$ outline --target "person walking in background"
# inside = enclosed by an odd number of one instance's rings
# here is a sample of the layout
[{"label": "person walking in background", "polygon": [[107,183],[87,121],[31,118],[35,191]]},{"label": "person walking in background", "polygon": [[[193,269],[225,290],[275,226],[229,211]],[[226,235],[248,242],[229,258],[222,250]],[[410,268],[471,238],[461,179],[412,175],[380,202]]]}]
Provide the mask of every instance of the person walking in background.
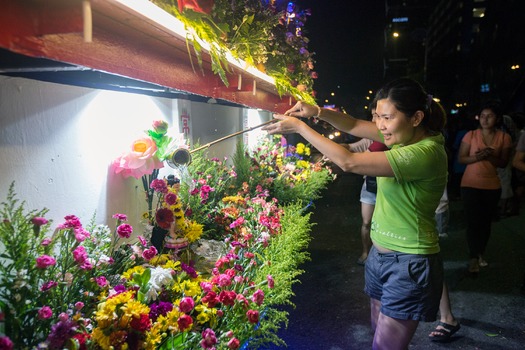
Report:
[{"label": "person walking in background", "polygon": [[[435,221],[435,212],[447,182],[447,156],[444,145],[445,141],[442,131],[446,120],[446,114],[442,107],[427,94],[420,84],[410,79],[399,79],[385,85],[376,94],[376,123],[357,119],[342,113],[299,102],[284,114],[273,116],[279,121],[262,127],[270,134],[299,133],[314,147],[345,171],[377,177],[377,194],[371,229],[372,246],[365,265],[365,292],[370,296],[371,310],[371,322],[374,332],[373,349],[406,350],[420,322],[435,322],[443,287],[443,267]],[[354,153],[316,132],[300,119],[315,117],[331,124],[337,129],[358,137],[367,138],[384,143],[390,150],[382,152]]]},{"label": "person walking in background", "polygon": [[501,120],[502,114],[499,105],[490,103],[482,107],[479,116],[479,128],[468,132],[462,140],[458,156],[459,162],[467,165],[461,183],[461,194],[467,221],[466,235],[470,259],[468,269],[469,273],[477,273],[481,267],[489,266],[483,257],[490,237],[492,220],[497,213],[499,200],[501,195],[501,183],[496,169],[506,167],[509,160],[512,142],[510,135],[498,129],[498,124]]},{"label": "person walking in background", "polygon": [[[455,317],[452,312],[451,304],[447,284],[444,280],[442,295],[440,300],[439,311],[440,318],[436,327],[429,335],[429,340],[436,342],[448,342],[451,338],[461,327],[459,322]],[[444,239],[448,238],[449,208],[448,192],[446,187],[445,190],[440,200],[440,202],[436,211],[436,222],[439,238]]]},{"label": "person walking in background", "polygon": [[[370,250],[372,246],[372,242],[370,236],[370,227],[375,206],[376,201],[377,185],[375,177],[365,175],[364,180],[360,194],[361,210],[362,223],[360,232],[362,247],[362,251],[356,262],[359,265],[364,266]],[[364,152],[368,151],[373,152],[384,151],[388,149],[383,143],[364,138],[360,139],[362,140],[347,145],[351,152]],[[369,107],[372,117],[372,122],[376,123],[376,103],[374,100]]]},{"label": "person walking in background", "polygon": [[[512,215],[514,196],[512,185],[512,174],[513,170],[511,161],[510,160],[504,168],[497,168],[499,179],[500,177],[502,191],[499,203],[499,218],[504,218]],[[503,115],[502,117],[501,130],[509,134],[512,142],[510,155],[508,159],[512,159],[514,155],[514,150],[518,140],[519,132],[512,118],[508,115]]]},{"label": "person walking in background", "polygon": [[[522,132],[520,136],[516,147],[516,151],[513,160],[512,164],[516,172],[516,184],[515,188],[517,189],[516,193],[517,205],[518,213],[521,205],[521,201],[523,197],[525,188],[525,132]],[[523,276],[523,281],[521,289],[521,293],[525,294],[525,272]]]}]

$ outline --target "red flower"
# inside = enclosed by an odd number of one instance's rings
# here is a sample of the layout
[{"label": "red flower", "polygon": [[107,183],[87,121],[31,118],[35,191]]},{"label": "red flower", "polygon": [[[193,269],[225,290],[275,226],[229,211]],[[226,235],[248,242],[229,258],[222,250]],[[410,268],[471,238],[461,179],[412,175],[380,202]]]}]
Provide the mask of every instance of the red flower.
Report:
[{"label": "red flower", "polygon": [[233,306],[236,298],[236,293],[233,291],[221,291],[219,295],[219,299],[224,305]]},{"label": "red flower", "polygon": [[149,329],[151,325],[151,321],[148,314],[141,314],[140,317],[133,317],[133,318],[130,324],[133,329],[138,331],[140,332],[144,332]]},{"label": "red flower", "polygon": [[211,291],[207,293],[205,297],[202,298],[202,303],[207,304],[208,307],[213,308],[219,301],[215,292]]},{"label": "red flower", "polygon": [[178,318],[177,323],[181,332],[191,327],[193,323],[193,320],[191,316],[184,314]]},{"label": "red flower", "polygon": [[196,12],[204,13],[206,14],[210,14],[214,4],[214,0],[177,0],[177,1],[179,8],[179,12],[182,13],[184,9],[190,9]]},{"label": "red flower", "polygon": [[249,310],[248,310],[246,314],[247,317],[249,322],[254,324],[258,323],[259,319],[259,312],[256,310],[251,310],[253,309]]},{"label": "red flower", "polygon": [[166,208],[162,208],[156,211],[156,221],[158,226],[164,229],[169,229],[174,220],[174,216],[172,211]]}]

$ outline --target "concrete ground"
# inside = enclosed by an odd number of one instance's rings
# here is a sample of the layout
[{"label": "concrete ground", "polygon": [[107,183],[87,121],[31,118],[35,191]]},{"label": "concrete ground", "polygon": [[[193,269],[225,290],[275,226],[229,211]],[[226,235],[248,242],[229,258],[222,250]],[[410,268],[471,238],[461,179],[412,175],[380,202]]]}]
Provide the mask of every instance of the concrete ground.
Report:
[{"label": "concrete ground", "polygon": [[[310,349],[323,350],[370,349],[373,335],[369,327],[370,317],[369,298],[363,293],[364,279],[364,269],[355,263],[361,248],[359,228],[361,223],[359,193],[362,182],[361,176],[346,174],[339,177],[323,194],[323,198],[317,201],[311,218],[317,223],[312,232],[312,241],[309,248],[311,260],[302,266],[305,272],[294,287],[295,296],[292,300],[296,305],[296,309],[290,309],[289,326],[280,332],[280,337],[288,344],[288,349],[306,350]],[[421,323],[408,349],[480,349],[484,350],[525,349],[525,295],[520,293],[525,271],[525,208],[522,202],[521,215],[502,219],[493,223],[492,234],[486,254],[489,267],[483,268],[477,276],[471,276],[466,271],[468,259],[461,200],[450,202],[450,226],[449,237],[442,240],[442,253],[445,265],[445,277],[449,286],[453,312],[461,324],[461,329],[447,344],[429,342],[428,335],[437,323]],[[284,349],[275,346],[267,349]]]}]

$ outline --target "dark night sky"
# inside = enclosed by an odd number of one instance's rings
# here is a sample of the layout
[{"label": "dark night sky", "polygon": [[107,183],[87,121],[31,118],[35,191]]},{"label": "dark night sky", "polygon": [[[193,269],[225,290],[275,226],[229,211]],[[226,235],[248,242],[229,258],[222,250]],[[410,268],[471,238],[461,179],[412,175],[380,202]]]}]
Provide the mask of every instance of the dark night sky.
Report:
[{"label": "dark night sky", "polygon": [[365,1],[345,0],[299,0],[295,3],[302,9],[310,8],[312,12],[305,25],[305,35],[310,39],[309,50],[315,53],[316,66],[314,70],[318,72],[319,76],[314,85],[314,89],[318,91],[319,103],[323,102],[325,97],[333,90],[336,94],[336,104],[342,105],[351,113],[356,110],[362,111],[363,106],[367,104],[364,98],[370,88],[374,90],[381,86],[383,74],[383,35],[385,16],[385,0],[369,0]]}]

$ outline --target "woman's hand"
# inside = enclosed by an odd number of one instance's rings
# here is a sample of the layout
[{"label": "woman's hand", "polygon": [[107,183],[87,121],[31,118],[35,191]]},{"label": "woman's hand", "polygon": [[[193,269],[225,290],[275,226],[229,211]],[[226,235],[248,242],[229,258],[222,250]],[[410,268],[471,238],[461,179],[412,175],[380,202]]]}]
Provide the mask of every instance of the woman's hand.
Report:
[{"label": "woman's hand", "polygon": [[299,133],[299,129],[302,125],[306,125],[302,121],[294,117],[284,115],[276,114],[273,117],[279,121],[272,123],[265,126],[261,129],[266,131],[270,134],[282,134]]},{"label": "woman's hand", "polygon": [[318,115],[319,113],[319,107],[310,105],[304,102],[300,101],[299,101],[290,109],[285,112],[285,115],[289,116],[305,118],[310,118]]}]

